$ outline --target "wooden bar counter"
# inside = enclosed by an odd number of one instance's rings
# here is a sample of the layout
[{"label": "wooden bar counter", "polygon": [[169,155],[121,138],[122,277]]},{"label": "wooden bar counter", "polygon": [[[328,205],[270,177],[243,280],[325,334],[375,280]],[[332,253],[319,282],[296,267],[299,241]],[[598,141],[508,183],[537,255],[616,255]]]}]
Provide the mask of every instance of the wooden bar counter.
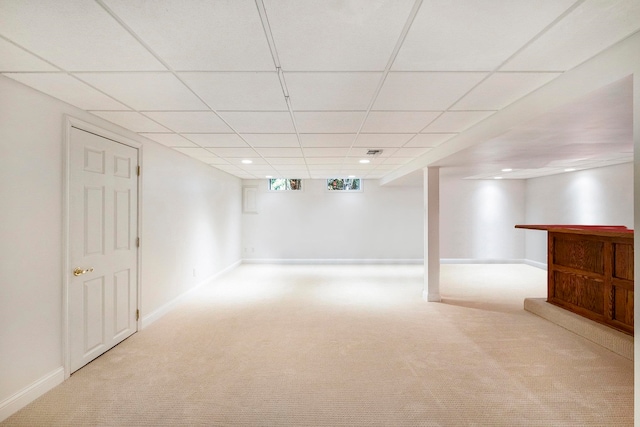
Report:
[{"label": "wooden bar counter", "polygon": [[634,240],[634,231],[622,226],[547,225],[516,225],[516,228],[548,231],[548,302],[588,318],[632,335],[634,334]]}]

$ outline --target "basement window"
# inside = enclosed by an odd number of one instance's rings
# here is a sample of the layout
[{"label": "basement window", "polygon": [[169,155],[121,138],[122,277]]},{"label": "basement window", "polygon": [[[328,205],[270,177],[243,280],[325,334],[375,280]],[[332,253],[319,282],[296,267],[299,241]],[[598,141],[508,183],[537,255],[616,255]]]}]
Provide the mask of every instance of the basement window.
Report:
[{"label": "basement window", "polygon": [[302,189],[302,180],[300,179],[274,178],[276,179],[269,179],[268,182],[269,187],[269,191],[298,191]]},{"label": "basement window", "polygon": [[361,179],[357,178],[332,178],[327,180],[327,190],[332,191],[361,191]]}]

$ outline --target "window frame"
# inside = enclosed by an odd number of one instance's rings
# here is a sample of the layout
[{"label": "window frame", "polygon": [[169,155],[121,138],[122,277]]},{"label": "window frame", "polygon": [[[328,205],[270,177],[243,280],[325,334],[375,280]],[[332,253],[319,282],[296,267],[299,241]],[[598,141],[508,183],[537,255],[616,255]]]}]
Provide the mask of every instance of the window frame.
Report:
[{"label": "window frame", "polygon": [[[324,182],[324,191],[331,193],[350,193],[363,192],[363,179],[358,177],[356,178],[333,177],[331,178],[326,178]],[[359,181],[359,187],[357,190],[351,189],[329,189],[329,182],[335,180],[341,180],[345,181],[350,180],[350,181],[357,180]]]},{"label": "window frame", "polygon": [[[299,192],[304,190],[303,179],[299,178],[267,178],[267,191],[277,193],[290,192]],[[287,181],[287,187],[290,187],[290,181],[295,180],[299,181],[299,189],[284,188],[286,189],[272,189],[272,181],[283,179]]]}]

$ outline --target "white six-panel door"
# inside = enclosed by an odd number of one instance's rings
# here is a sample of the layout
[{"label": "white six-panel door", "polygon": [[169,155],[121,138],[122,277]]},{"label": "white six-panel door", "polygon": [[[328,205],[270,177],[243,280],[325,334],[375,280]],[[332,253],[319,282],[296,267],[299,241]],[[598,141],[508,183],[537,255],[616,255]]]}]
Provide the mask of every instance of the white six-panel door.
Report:
[{"label": "white six-panel door", "polygon": [[70,138],[69,173],[69,259],[68,312],[70,373],[75,371],[137,331],[136,315],[137,303],[137,247],[138,153],[137,149],[85,131],[72,127]]}]

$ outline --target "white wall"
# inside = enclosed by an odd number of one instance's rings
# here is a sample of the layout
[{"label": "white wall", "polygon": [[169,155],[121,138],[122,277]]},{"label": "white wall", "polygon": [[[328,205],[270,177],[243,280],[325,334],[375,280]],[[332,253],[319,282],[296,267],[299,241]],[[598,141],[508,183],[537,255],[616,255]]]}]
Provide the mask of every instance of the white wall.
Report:
[{"label": "white wall", "polygon": [[169,301],[240,260],[241,256],[241,180],[158,144],[147,144],[144,148],[142,243],[142,277],[143,281],[142,316],[149,315]]},{"label": "white wall", "polygon": [[[31,396],[10,400],[38,380],[61,370],[62,361],[62,140],[63,114],[68,114],[143,143],[142,214],[142,316],[149,315],[195,284],[240,260],[241,217],[240,180],[104,121],[6,78],[0,76],[0,291],[0,420]],[[192,267],[197,267],[198,277],[193,277]]]},{"label": "white wall", "polygon": [[525,259],[524,237],[521,231],[514,228],[516,224],[523,223],[525,216],[525,183],[521,180],[465,180],[458,174],[442,169],[440,180],[440,253],[441,259],[486,260],[504,261]]},{"label": "white wall", "polygon": [[[632,228],[634,223],[633,200],[633,163],[574,172],[526,180],[526,224],[549,224],[622,225]],[[546,264],[547,245],[546,232],[530,230],[523,231],[526,237],[526,255],[527,259]]]},{"label": "white wall", "polygon": [[268,192],[266,180],[243,180],[243,186],[257,187],[257,214],[243,214],[243,258],[250,260],[334,260],[338,259],[357,260],[412,260],[421,261],[423,257],[423,202],[422,187],[412,186],[394,187],[379,187],[377,180],[364,180],[362,192],[338,193],[325,190],[325,180],[304,180],[304,191],[282,192]]}]

